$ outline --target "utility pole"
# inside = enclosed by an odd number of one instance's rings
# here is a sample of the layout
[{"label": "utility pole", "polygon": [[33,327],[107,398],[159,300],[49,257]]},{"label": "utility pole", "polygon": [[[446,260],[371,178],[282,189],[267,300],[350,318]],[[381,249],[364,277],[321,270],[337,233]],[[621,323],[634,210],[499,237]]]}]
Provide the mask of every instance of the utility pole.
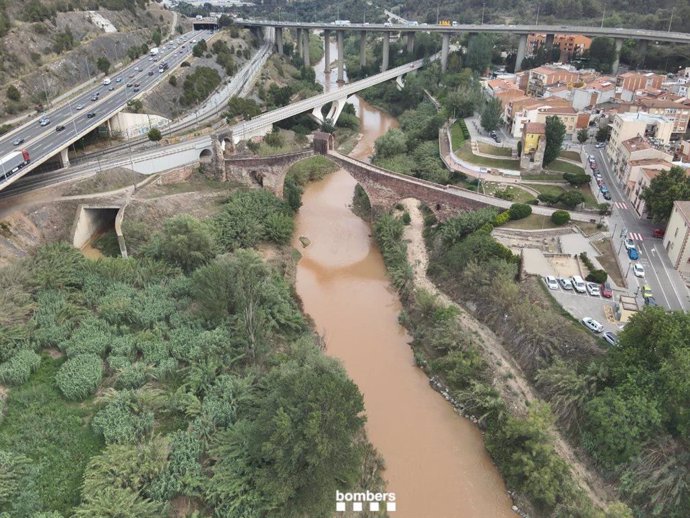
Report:
[{"label": "utility pole", "polygon": [[540,5],[538,2],[537,8],[536,21],[535,25],[538,25],[539,23],[539,19]]},{"label": "utility pole", "polygon": [[604,23],[606,7],[606,3],[604,1],[604,5],[602,15],[601,23],[600,27],[602,28],[604,27]]},{"label": "utility pole", "polygon": [[671,16],[670,18],[668,32],[672,31],[671,30],[672,23],[673,21],[673,17],[674,15],[675,5],[672,9]]}]

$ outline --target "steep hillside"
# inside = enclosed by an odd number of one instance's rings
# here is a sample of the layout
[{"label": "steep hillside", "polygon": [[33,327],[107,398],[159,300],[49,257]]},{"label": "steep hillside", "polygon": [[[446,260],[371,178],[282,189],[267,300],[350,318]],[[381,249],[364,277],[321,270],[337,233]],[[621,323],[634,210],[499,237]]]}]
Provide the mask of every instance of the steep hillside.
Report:
[{"label": "steep hillside", "polygon": [[128,60],[128,56],[141,52],[143,46],[154,46],[159,37],[165,39],[172,30],[172,22],[176,21],[177,31],[190,29],[191,22],[167,10],[161,5],[143,0],[78,0],[67,3],[61,0],[32,0],[25,3],[0,0],[0,120],[6,122],[33,110],[92,77],[100,76],[98,61],[101,57],[101,71],[104,67],[103,57],[111,64],[111,70],[119,63]]}]

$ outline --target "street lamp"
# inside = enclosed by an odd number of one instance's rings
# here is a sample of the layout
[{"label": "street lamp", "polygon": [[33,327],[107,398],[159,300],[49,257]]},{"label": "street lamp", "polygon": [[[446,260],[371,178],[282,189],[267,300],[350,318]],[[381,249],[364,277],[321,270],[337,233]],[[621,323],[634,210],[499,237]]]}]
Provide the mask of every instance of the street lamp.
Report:
[{"label": "street lamp", "polygon": [[604,1],[602,16],[601,23],[600,27],[602,28],[604,27],[604,23],[606,7],[606,3]]}]

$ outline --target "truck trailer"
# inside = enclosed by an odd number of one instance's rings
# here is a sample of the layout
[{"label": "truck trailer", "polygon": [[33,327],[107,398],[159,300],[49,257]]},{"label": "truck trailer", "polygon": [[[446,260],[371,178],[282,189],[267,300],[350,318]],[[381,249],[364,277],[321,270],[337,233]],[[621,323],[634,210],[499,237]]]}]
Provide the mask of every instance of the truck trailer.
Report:
[{"label": "truck trailer", "polygon": [[15,173],[22,168],[30,163],[30,157],[29,153],[26,149],[22,149],[10,153],[1,158],[0,159],[0,172],[3,176],[3,180]]}]

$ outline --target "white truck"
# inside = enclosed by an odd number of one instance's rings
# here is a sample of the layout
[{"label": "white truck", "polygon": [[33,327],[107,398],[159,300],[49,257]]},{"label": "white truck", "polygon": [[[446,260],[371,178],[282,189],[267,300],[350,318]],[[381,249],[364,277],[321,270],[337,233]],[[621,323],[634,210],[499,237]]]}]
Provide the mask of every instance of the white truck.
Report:
[{"label": "white truck", "polygon": [[0,158],[0,172],[3,180],[10,176],[25,166],[30,162],[29,152],[25,149],[22,150],[14,151]]},{"label": "white truck", "polygon": [[104,85],[110,85],[111,83],[111,79],[109,77],[105,77],[102,83]]},{"label": "white truck", "polygon": [[153,47],[155,48],[151,48],[149,52],[151,56],[155,56],[159,54],[159,48],[157,47]]}]

